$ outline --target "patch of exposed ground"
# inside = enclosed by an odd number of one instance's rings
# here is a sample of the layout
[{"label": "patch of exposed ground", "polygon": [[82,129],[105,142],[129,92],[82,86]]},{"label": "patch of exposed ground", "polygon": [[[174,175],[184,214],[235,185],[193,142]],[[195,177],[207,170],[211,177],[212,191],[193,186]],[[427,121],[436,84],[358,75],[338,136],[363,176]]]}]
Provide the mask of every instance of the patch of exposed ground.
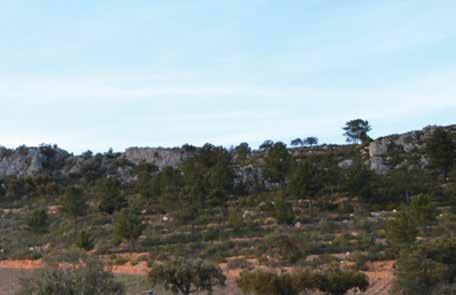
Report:
[{"label": "patch of exposed ground", "polygon": [[369,289],[364,294],[372,295],[389,294],[393,285],[395,261],[380,261],[378,262],[372,262],[367,263],[368,271],[364,273],[367,275],[369,279],[370,285]]}]

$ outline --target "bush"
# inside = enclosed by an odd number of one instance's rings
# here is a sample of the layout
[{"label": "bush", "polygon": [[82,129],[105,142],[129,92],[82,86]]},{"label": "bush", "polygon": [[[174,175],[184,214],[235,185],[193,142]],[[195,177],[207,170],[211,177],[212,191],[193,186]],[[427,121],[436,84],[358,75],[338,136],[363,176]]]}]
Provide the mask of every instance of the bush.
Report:
[{"label": "bush", "polygon": [[160,284],[164,286],[166,290],[169,290],[176,294],[180,293],[186,295],[201,291],[207,291],[210,295],[214,287],[219,286],[224,286],[226,279],[219,267],[200,259],[192,260],[187,260],[179,258],[160,265],[154,268],[148,276],[154,285]]},{"label": "bush", "polygon": [[34,211],[33,209],[31,216],[27,219],[27,224],[34,233],[40,233],[40,234],[44,233],[48,231],[48,216],[46,210],[42,209],[35,209]]},{"label": "bush", "polygon": [[94,247],[94,241],[90,234],[87,231],[83,230],[77,234],[76,241],[76,246],[87,251],[89,251],[93,249]]},{"label": "bush", "polygon": [[437,210],[433,204],[430,196],[421,194],[413,197],[412,201],[409,206],[410,214],[419,225],[427,225],[435,221],[437,214]]},{"label": "bush", "polygon": [[81,189],[77,187],[71,187],[66,190],[62,201],[63,211],[72,217],[75,218],[85,215],[87,210],[87,205]]},{"label": "bush", "polygon": [[307,290],[319,289],[321,291],[336,295],[343,294],[352,289],[357,288],[364,292],[369,286],[368,278],[363,274],[355,272],[346,272],[338,270],[332,270],[324,274],[315,272],[298,271],[291,275],[286,273],[279,275],[273,273],[263,272],[243,272],[237,283],[242,292],[246,294],[265,295],[296,295]]},{"label": "bush", "polygon": [[241,277],[237,282],[238,287],[241,289],[244,294],[267,295],[295,295],[300,294],[296,288],[293,283],[291,276],[287,274],[279,275],[273,273],[263,272],[258,272],[245,272],[241,273]]},{"label": "bush", "polygon": [[93,260],[88,260],[79,267],[64,269],[49,266],[45,269],[39,272],[31,279],[23,280],[21,283],[22,288],[19,294],[50,295],[121,295],[125,294],[124,286],[114,280],[114,276],[110,273],[104,271],[103,266],[100,262]]},{"label": "bush", "polygon": [[434,289],[454,283],[456,276],[456,241],[452,240],[441,240],[430,243],[417,245],[413,248],[402,251],[396,265],[396,288],[400,289],[403,294],[432,294]]},{"label": "bush", "polygon": [[334,270],[336,271],[331,271],[326,274],[321,281],[322,282],[319,288],[322,291],[327,292],[331,294],[337,295],[341,295],[352,289],[357,288],[363,291],[367,290],[369,283],[367,277],[363,273],[351,272],[345,272],[338,270]]},{"label": "bush", "polygon": [[397,215],[394,219],[388,222],[387,227],[387,236],[393,243],[397,247],[409,244],[415,242],[418,232],[416,219],[409,212],[407,207],[403,206]]}]

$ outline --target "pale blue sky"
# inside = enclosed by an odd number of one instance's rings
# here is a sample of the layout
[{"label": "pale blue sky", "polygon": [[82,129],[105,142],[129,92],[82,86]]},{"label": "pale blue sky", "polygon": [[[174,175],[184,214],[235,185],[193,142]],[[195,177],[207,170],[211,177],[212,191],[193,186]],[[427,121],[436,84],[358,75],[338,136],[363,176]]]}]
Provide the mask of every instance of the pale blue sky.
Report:
[{"label": "pale blue sky", "polygon": [[104,151],[111,147],[120,151],[129,146],[174,146],[188,143],[199,145],[208,142],[229,146],[244,141],[255,145],[266,139],[288,141],[297,136],[317,136],[324,142],[343,142],[341,128],[346,120],[361,117],[372,121],[374,137],[423,127],[429,124],[456,124],[456,2],[452,0],[377,1],[295,0],[147,0],[140,1],[74,0],[0,0],[0,144],[11,147],[23,144],[57,143],[62,147],[78,153],[87,149]]}]

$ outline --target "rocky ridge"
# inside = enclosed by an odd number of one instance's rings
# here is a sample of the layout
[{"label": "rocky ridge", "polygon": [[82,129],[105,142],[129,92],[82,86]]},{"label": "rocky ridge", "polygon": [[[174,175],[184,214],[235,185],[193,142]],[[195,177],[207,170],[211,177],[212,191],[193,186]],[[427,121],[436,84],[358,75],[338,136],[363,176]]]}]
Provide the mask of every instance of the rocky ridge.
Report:
[{"label": "rocky ridge", "polygon": [[[0,177],[15,176],[22,177],[35,176],[43,173],[55,177],[67,177],[75,175],[83,175],[94,166],[101,167],[103,172],[107,174],[113,174],[125,178],[131,177],[132,168],[142,163],[154,164],[160,169],[169,166],[175,167],[194,155],[196,151],[183,148],[164,148],[136,147],[128,148],[124,153],[109,153],[93,155],[87,153],[75,156],[56,146],[42,145],[38,147],[28,147],[22,146],[15,149],[8,149],[0,146]],[[371,142],[364,152],[367,158],[366,162],[375,173],[382,174],[405,165],[416,165],[420,167],[425,167],[429,164],[424,154],[425,142],[437,127],[430,126],[418,131],[413,131],[398,135],[393,135],[379,138]],[[254,184],[263,181],[261,168],[250,166],[236,168],[239,182]],[[347,168],[352,164],[352,159],[345,159],[338,165],[342,168]],[[444,127],[456,136],[456,125]],[[292,155],[296,155],[296,150],[291,150]],[[338,146],[328,146],[333,150]],[[316,151],[308,151],[313,154]]]}]

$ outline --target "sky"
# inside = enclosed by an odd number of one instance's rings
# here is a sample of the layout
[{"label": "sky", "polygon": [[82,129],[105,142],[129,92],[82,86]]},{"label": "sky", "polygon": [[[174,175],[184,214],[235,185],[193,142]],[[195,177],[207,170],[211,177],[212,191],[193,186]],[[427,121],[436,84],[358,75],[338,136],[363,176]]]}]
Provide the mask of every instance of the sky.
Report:
[{"label": "sky", "polygon": [[207,142],[228,147],[245,141],[255,146],[267,139],[287,142],[296,137],[318,136],[320,142],[344,143],[341,128],[350,119],[361,118],[369,120],[373,129],[371,136],[375,137],[417,129],[431,124],[448,125],[456,122],[456,0],[380,0],[376,1],[354,0],[218,0],[95,0],[0,0],[0,144],[8,147],[51,143],[76,153],[90,149],[99,152],[112,148],[119,152],[130,146],[179,146],[185,143],[201,145]]}]

